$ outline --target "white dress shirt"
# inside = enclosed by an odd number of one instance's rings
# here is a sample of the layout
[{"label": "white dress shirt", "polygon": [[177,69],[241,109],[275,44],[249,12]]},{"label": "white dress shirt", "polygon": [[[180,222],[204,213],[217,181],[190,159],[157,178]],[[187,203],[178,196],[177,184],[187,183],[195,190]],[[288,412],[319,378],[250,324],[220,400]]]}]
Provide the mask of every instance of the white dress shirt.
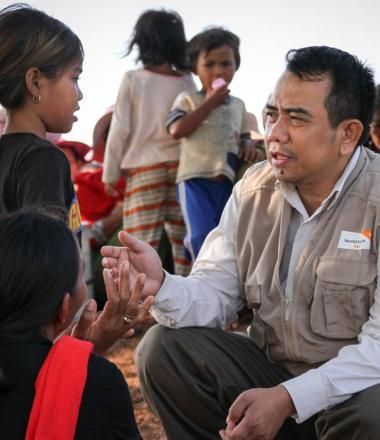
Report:
[{"label": "white dress shirt", "polygon": [[[218,226],[209,233],[188,278],[167,274],[163,284],[155,299],[152,309],[152,314],[159,323],[174,328],[190,326],[202,326],[223,328],[227,324],[237,318],[237,311],[243,307],[240,295],[235,249],[236,228],[239,206],[240,183],[238,182],[225,208]],[[346,346],[339,351],[338,355],[318,368],[309,371],[283,383],[291,396],[296,409],[295,418],[299,423],[320,411],[347,400],[353,394],[376,384],[380,383],[380,287],[377,286],[368,321],[363,325],[358,344]],[[340,178],[329,195],[315,212],[309,216],[294,186],[278,182],[282,194],[294,209],[288,233],[280,274],[286,297],[291,299],[293,292],[293,274],[301,251],[320,213],[333,207],[338,195],[357,162],[361,150],[360,146],[356,151]],[[380,257],[377,272],[380,273]]]}]

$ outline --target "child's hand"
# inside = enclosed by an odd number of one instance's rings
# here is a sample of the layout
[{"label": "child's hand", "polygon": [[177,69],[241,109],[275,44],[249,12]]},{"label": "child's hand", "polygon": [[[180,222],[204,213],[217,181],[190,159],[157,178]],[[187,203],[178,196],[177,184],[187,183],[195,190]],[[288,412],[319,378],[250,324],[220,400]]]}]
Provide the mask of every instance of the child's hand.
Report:
[{"label": "child's hand", "polygon": [[243,161],[248,162],[253,162],[256,160],[258,153],[256,147],[256,143],[250,139],[242,139],[240,143],[240,147],[239,156]]},{"label": "child's hand", "polygon": [[225,86],[219,87],[215,89],[211,88],[209,88],[206,92],[206,96],[205,98],[209,105],[213,108],[215,108],[228,102],[230,91],[227,84]]},{"label": "child's hand", "polygon": [[118,183],[105,183],[104,185],[104,189],[107,194],[112,197],[118,197],[119,195],[119,193],[116,188],[117,184]]}]

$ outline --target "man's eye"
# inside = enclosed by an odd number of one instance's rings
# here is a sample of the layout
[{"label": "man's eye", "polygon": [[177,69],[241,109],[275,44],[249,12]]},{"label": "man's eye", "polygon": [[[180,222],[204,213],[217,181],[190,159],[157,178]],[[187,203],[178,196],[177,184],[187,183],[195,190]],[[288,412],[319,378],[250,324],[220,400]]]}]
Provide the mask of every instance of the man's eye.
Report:
[{"label": "man's eye", "polygon": [[277,117],[277,113],[274,111],[266,110],[265,112],[265,116],[267,119],[271,119],[271,120],[276,118]]},{"label": "man's eye", "polygon": [[294,115],[290,115],[290,118],[292,122],[297,123],[305,122],[305,118],[304,120],[302,117]]}]

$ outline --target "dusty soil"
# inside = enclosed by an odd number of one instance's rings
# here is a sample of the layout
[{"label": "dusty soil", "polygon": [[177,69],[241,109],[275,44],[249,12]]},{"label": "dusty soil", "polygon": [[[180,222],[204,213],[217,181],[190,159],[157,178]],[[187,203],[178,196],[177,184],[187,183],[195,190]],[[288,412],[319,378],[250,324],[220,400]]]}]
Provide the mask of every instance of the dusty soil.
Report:
[{"label": "dusty soil", "polygon": [[149,409],[142,396],[137,375],[136,368],[134,362],[134,350],[144,333],[144,329],[136,335],[125,341],[119,341],[114,347],[108,356],[108,359],[116,364],[122,372],[128,384],[130,391],[134,407],[136,421],[140,431],[140,433],[144,440],[167,440],[159,420]]},{"label": "dusty soil", "polygon": [[[134,361],[134,354],[135,348],[147,329],[154,324],[152,320],[143,324],[141,329],[136,335],[126,340],[120,340],[113,348],[107,358],[118,366],[122,372],[128,384],[133,402],[136,421],[140,431],[140,433],[144,440],[167,440],[161,424],[158,418],[151,411],[148,407],[142,396],[138,377]],[[239,320],[230,326],[227,330],[234,331],[244,331],[251,320],[251,311],[244,309],[239,315]]]}]

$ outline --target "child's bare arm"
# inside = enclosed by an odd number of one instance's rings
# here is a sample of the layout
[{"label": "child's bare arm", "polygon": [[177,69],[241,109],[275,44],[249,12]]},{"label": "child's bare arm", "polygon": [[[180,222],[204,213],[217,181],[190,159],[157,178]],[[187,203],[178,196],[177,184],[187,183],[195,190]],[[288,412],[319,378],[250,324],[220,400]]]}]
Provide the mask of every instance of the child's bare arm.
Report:
[{"label": "child's bare arm", "polygon": [[211,89],[206,92],[206,97],[203,103],[193,111],[177,119],[169,126],[168,130],[171,136],[175,139],[179,139],[188,136],[200,126],[207,117],[211,111],[220,105],[224,104],[228,99],[229,95],[229,91],[226,86],[215,90]]},{"label": "child's bare arm", "polygon": [[251,139],[247,138],[243,138],[240,143],[240,147],[239,156],[243,161],[248,162],[254,162],[257,158],[258,152],[256,148],[256,142]]}]

